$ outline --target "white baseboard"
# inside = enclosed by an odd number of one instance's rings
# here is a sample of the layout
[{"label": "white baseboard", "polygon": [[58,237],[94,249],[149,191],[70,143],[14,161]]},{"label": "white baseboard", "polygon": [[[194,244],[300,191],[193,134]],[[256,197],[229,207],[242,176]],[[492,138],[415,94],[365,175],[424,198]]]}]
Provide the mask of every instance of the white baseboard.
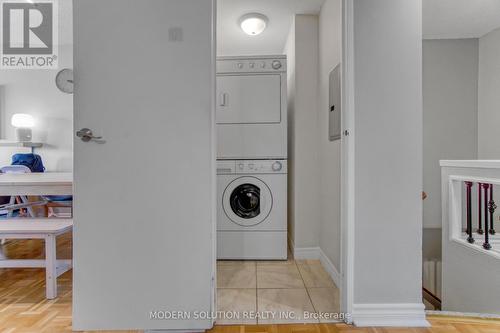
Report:
[{"label": "white baseboard", "polygon": [[204,330],[196,329],[194,330],[147,330],[143,332],[145,333],[198,333],[207,332]]},{"label": "white baseboard", "polygon": [[[427,321],[425,315],[425,306],[421,303],[396,303],[394,304],[354,304],[351,319],[354,325],[361,327],[373,326],[376,327],[384,326],[389,327],[429,327],[430,325]],[[342,286],[342,279],[341,275],[331,261],[319,247],[299,248],[291,247],[294,254],[294,258],[299,260],[304,259],[319,259],[322,265],[339,288]]]},{"label": "white baseboard", "polygon": [[322,265],[334,282],[337,287],[340,288],[342,287],[342,279],[341,275],[335,266],[327,256],[320,248],[319,251],[320,258],[319,258]]},{"label": "white baseboard", "polygon": [[190,329],[189,331],[183,330],[147,330],[143,332],[146,333],[200,333],[205,332],[207,331],[197,330],[191,331]]},{"label": "white baseboard", "polygon": [[364,327],[372,326],[377,327],[383,326],[386,327],[429,327],[430,325],[427,321],[425,315],[425,309],[423,303],[397,303],[393,304],[353,304],[353,312],[351,318],[355,326]]},{"label": "white baseboard", "polygon": [[320,259],[320,248],[318,247],[298,248],[294,247],[293,250],[294,259],[302,260],[309,259]]},{"label": "white baseboard", "polygon": [[435,316],[454,317],[477,318],[486,319],[493,319],[500,320],[500,315],[498,314],[473,313],[467,312],[446,311],[436,310],[425,310],[426,314],[429,315]]},{"label": "white baseboard", "polygon": [[311,260],[320,260],[323,267],[327,272],[330,276],[336,285],[336,286],[341,287],[341,276],[340,274],[334,265],[322,250],[320,247],[311,247],[307,248],[293,248],[294,258],[300,260],[310,259]]}]

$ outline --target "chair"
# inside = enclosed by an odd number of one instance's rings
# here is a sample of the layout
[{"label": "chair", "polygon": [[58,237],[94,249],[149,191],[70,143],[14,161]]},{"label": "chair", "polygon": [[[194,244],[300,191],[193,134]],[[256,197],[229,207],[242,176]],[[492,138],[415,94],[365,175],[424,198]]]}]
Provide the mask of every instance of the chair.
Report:
[{"label": "chair", "polygon": [[[9,204],[3,205],[0,206],[0,212],[5,214],[6,212],[8,218],[12,217],[14,211],[17,210],[26,209],[29,217],[33,218],[37,216],[33,210],[33,206],[42,206],[47,204],[47,200],[43,200],[34,202],[30,202],[27,197],[21,195],[19,196],[11,196]],[[31,170],[27,167],[23,165],[11,165],[0,168],[0,173],[22,174],[23,173],[31,173]]]},{"label": "chair", "polygon": [[[29,217],[34,218],[37,216],[33,210],[33,206],[43,206],[47,204],[47,200],[43,200],[34,202],[30,202],[27,196],[19,195],[21,196],[11,196],[10,199],[9,204],[1,205],[0,208],[0,214],[7,214],[7,218],[12,218],[14,210],[19,210],[26,209],[28,213]],[[0,168],[0,173],[12,173],[16,174],[31,173],[31,170],[27,167],[23,165],[13,165]],[[5,239],[1,238],[0,241],[0,245],[5,244]]]}]

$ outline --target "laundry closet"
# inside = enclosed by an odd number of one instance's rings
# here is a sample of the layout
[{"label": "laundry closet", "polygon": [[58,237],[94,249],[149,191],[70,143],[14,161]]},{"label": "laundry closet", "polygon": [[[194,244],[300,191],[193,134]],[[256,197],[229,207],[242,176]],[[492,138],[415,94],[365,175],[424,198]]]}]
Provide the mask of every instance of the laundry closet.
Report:
[{"label": "laundry closet", "polygon": [[217,98],[216,115],[217,151],[217,259],[237,259],[272,260],[287,259],[287,157],[286,56],[264,56],[236,57],[218,57],[217,62],[217,77],[216,82]]},{"label": "laundry closet", "polygon": [[[320,231],[319,207],[320,185],[314,181],[319,178],[314,157],[320,147],[312,144],[328,126],[318,127],[319,112],[327,118],[332,114],[331,105],[318,108],[319,15],[324,0],[295,1],[291,0],[218,0],[215,108],[216,153],[216,223],[217,285],[216,296],[218,316],[216,324],[261,324],[319,322],[317,315],[322,312],[331,314],[330,321],[343,320],[338,317],[340,294],[330,272],[336,271],[327,262],[321,261],[319,251],[315,252]],[[309,60],[297,63],[296,49]],[[297,23],[306,19],[307,29],[296,30]],[[323,71],[328,75],[339,62]],[[328,16],[334,10],[330,5],[325,12]],[[320,139],[330,140],[326,133]]]}]

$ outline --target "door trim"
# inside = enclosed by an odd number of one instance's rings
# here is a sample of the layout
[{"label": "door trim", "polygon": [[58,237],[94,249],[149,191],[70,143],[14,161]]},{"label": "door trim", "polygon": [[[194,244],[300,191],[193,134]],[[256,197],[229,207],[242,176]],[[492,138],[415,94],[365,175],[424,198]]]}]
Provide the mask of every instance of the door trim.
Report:
[{"label": "door trim", "polygon": [[[342,101],[343,107],[341,143],[341,259],[342,288],[340,288],[341,298],[341,311],[349,314],[353,312],[354,292],[354,260],[355,240],[354,235],[355,213],[355,180],[354,176],[355,168],[355,130],[354,126],[355,106],[355,98],[354,89],[355,85],[354,64],[354,6],[353,1],[347,0],[342,0]],[[345,320],[350,323],[350,316]]]},{"label": "door trim", "polygon": [[[211,169],[212,167],[211,173],[212,177],[211,181],[212,187],[212,232],[210,236],[212,241],[212,275],[211,282],[212,290],[210,290],[212,302],[212,312],[217,311],[217,297],[216,293],[217,279],[216,271],[217,273],[217,143],[216,120],[216,105],[217,101],[216,90],[216,72],[217,50],[217,38],[216,34],[217,16],[217,0],[211,0],[212,8],[212,19],[211,26],[212,32],[211,51],[212,57],[211,61],[212,65],[211,76],[212,87],[211,114],[211,153],[212,158]],[[212,319],[212,326],[215,325],[215,319]]]}]

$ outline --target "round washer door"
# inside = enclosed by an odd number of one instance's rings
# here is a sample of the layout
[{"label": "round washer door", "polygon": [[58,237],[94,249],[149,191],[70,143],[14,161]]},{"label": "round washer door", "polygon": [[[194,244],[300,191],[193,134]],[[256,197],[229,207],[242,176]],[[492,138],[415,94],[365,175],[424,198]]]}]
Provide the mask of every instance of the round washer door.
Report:
[{"label": "round washer door", "polygon": [[269,215],[271,211],[273,203],[272,193],[267,185],[262,181],[255,177],[245,176],[233,180],[226,188],[223,194],[223,208],[226,215],[229,219],[240,226],[249,227],[257,225],[263,222]]}]

